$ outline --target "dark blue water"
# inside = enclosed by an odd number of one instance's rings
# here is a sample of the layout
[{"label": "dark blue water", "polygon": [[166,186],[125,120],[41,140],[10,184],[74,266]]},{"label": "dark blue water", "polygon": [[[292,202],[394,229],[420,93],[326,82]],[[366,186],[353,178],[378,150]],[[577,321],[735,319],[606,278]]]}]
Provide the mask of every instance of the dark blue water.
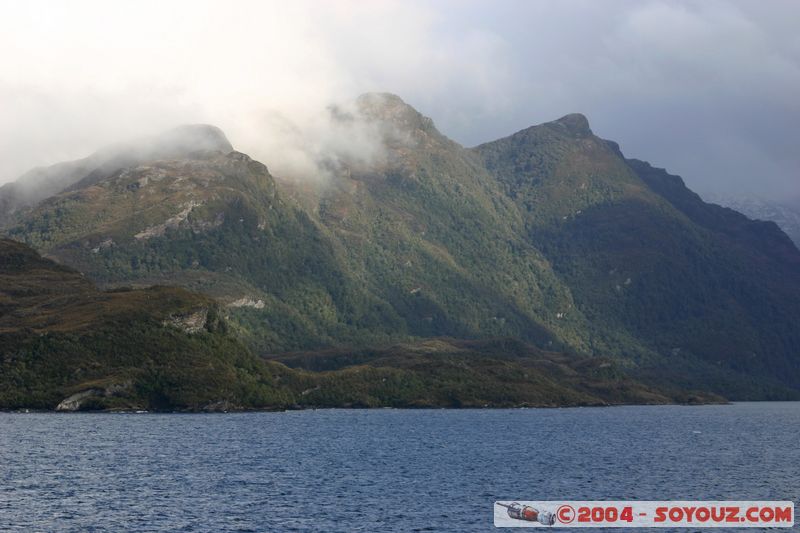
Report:
[{"label": "dark blue water", "polygon": [[677,406],[568,409],[490,410],[328,410],[297,412],[203,415],[107,414],[0,414],[0,531],[492,531],[493,501],[510,499],[539,500],[573,499],[800,500],[800,403],[751,403],[726,406],[681,407]]}]

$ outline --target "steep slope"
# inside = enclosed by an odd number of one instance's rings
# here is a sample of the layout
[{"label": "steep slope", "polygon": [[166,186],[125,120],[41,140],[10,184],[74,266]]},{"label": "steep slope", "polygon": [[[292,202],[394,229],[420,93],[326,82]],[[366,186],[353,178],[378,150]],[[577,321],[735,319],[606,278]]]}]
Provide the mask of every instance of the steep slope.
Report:
[{"label": "steep slope", "polygon": [[156,136],[141,139],[108,147],[80,160],[62,163],[47,167],[34,169],[21,176],[17,181],[3,185],[0,189],[0,227],[9,224],[19,212],[36,205],[41,201],[66,189],[83,179],[99,179],[121,168],[135,165],[151,160],[181,157],[198,150],[215,150],[228,152],[233,149],[222,131],[211,125],[189,125],[173,129]]},{"label": "steep slope", "polygon": [[577,304],[593,324],[593,339],[602,351],[625,354],[639,362],[641,374],[687,384],[703,383],[737,398],[790,394],[784,387],[800,387],[800,275],[798,252],[776,226],[754,222],[732,211],[705,204],[678,179],[639,161],[625,160],[617,145],[594,136],[584,116],[572,114],[554,122],[534,127],[474,149],[526,215],[528,238],[543,252],[570,287]]},{"label": "steep slope", "polygon": [[26,215],[8,234],[87,274],[92,279],[106,286],[174,284],[205,292],[228,304],[244,335],[259,349],[287,349],[328,344],[332,336],[347,338],[367,329],[365,335],[383,336],[382,321],[393,326],[391,309],[367,295],[341,268],[330,244],[304,212],[282,200],[265,166],[238,152],[200,151],[180,159],[155,161],[120,169],[105,177],[93,176],[75,183],[70,189],[45,201]]},{"label": "steep slope", "polygon": [[264,166],[237,152],[197,151],[177,159],[151,161],[85,178],[23,215],[7,233],[78,269],[103,285],[168,283],[201,290],[230,305],[233,317],[249,342],[261,352],[387,342],[412,336],[423,337],[446,335],[456,337],[514,336],[547,346],[578,351],[585,349],[580,312],[560,317],[572,304],[569,290],[561,284],[541,255],[521,235],[522,217],[471,153],[439,134],[432,122],[392,95],[366,95],[357,101],[357,117],[338,115],[338,120],[360,120],[375,127],[387,149],[382,159],[369,165],[344,165],[333,169],[335,176],[307,198],[293,199],[289,185],[280,192]]},{"label": "steep slope", "polygon": [[574,351],[586,348],[581,332],[585,325],[579,312],[562,319],[561,313],[572,306],[571,293],[554,274],[546,260],[523,238],[523,220],[516,206],[505,195],[474,155],[438,132],[432,122],[397,97],[389,94],[368,94],[358,98],[354,120],[362,121],[380,132],[385,150],[382,160],[368,164],[343,165],[329,183],[323,187],[309,211],[339,244],[349,268],[370,290],[392,305],[408,326],[408,331],[419,336],[448,335],[458,337],[514,336],[548,346],[563,346]]}]

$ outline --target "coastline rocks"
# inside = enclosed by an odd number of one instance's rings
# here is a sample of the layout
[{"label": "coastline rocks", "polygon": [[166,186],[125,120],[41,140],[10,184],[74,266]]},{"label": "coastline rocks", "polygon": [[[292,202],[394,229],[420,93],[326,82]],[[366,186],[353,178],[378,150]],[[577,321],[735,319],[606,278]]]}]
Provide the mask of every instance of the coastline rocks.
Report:
[{"label": "coastline rocks", "polygon": [[119,383],[111,384],[104,388],[92,388],[75,393],[61,401],[54,410],[61,412],[72,412],[79,411],[88,407],[88,404],[99,398],[106,398],[119,395],[133,387],[131,382]]},{"label": "coastline rocks", "polygon": [[56,411],[61,411],[72,412],[80,410],[81,406],[85,403],[87,399],[103,395],[103,391],[96,389],[90,389],[72,395],[61,401],[56,407]]}]

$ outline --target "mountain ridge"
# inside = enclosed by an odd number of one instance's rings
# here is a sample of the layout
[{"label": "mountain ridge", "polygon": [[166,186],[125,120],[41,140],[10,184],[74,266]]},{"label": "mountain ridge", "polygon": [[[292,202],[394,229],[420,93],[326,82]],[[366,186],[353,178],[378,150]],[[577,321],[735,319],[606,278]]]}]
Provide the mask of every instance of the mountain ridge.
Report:
[{"label": "mountain ridge", "polygon": [[52,195],[57,194],[71,187],[80,179],[86,179],[94,175],[96,180],[117,169],[150,159],[158,159],[186,155],[192,151],[207,150],[231,151],[233,148],[222,130],[214,126],[203,124],[179,126],[156,135],[108,146],[82,159],[57,164],[47,167],[37,167],[27,172],[15,181],[0,186],[0,225],[8,223],[12,214],[30,207]]},{"label": "mountain ridge", "polygon": [[[573,131],[560,132],[557,120],[475,148],[527,216],[531,239],[578,295],[578,305],[607,331],[635,335],[644,340],[644,347],[665,355],[693,353],[699,359],[693,362],[679,361],[660,372],[664,379],[685,380],[684,373],[705,373],[708,363],[740,358],[739,366],[764,364],[762,372],[790,378],[785,383],[797,383],[797,356],[800,339],[790,323],[800,310],[800,280],[797,267],[800,255],[777,227],[748,220],[742,215],[702,202],[680,179],[636,160],[626,159],[617,145],[588,134],[575,141]],[[691,323],[711,325],[740,341],[735,345],[707,330],[691,331]],[[773,353],[783,353],[782,371],[768,370]],[[773,325],[784,324],[778,333]]]},{"label": "mountain ridge", "polygon": [[334,166],[326,183],[305,187],[273,178],[264,166],[242,154],[194,151],[172,160],[150,161],[95,176],[20,215],[6,232],[75,267],[107,286],[173,283],[211,294],[227,307],[235,332],[252,348],[271,357],[284,352],[368,347],[438,337],[473,339],[508,337],[577,356],[607,356],[650,382],[710,390],[737,398],[793,397],[800,388],[799,341],[791,323],[800,313],[800,281],[795,273],[798,255],[779,231],[705,204],[676,177],[624,155],[617,144],[595,136],[585,116],[576,113],[473,148],[464,148],[440,133],[433,122],[395,95],[375,94],[359,97],[351,114],[336,111],[337,120],[361,120],[381,135],[386,157]]}]

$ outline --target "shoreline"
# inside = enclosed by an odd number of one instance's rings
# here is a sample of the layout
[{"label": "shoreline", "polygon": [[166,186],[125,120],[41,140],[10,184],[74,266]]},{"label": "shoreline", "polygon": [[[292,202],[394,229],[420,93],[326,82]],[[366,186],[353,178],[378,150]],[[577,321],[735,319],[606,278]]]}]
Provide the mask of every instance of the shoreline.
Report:
[{"label": "shoreline", "polygon": [[310,406],[279,408],[250,408],[223,410],[188,409],[184,410],[115,409],[101,410],[78,410],[72,411],[49,409],[32,409],[28,408],[12,409],[0,409],[0,414],[161,414],[193,415],[198,414],[207,415],[226,414],[261,413],[276,413],[325,410],[336,411],[365,411],[388,410],[421,411],[425,410],[436,411],[483,411],[506,410],[539,410],[613,408],[622,407],[652,407],[665,406],[688,407],[713,406],[726,406],[745,403],[800,403],[800,400],[765,400],[733,401],[688,402],[656,403],[628,403],[569,405],[511,406],[456,407],[428,406],[409,406],[399,407],[383,406],[377,407],[355,406]]}]

